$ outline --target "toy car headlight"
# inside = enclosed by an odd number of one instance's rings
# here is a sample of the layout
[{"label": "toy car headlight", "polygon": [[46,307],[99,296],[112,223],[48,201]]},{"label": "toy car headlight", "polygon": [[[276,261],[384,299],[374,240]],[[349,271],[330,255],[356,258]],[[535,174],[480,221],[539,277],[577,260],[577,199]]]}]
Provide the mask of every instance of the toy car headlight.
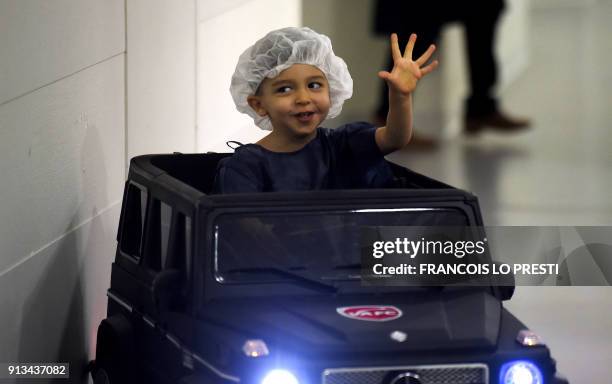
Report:
[{"label": "toy car headlight", "polygon": [[519,343],[523,346],[530,347],[544,345],[542,340],[536,333],[529,330],[521,330],[518,334],[516,340]]},{"label": "toy car headlight", "polygon": [[268,348],[266,344],[263,340],[256,339],[252,340],[247,340],[244,344],[242,350],[246,356],[254,358],[259,357],[268,356],[269,352]]},{"label": "toy car headlight", "polygon": [[300,384],[295,375],[290,372],[291,371],[277,369],[279,370],[273,370],[268,373],[264,378],[260,384]]},{"label": "toy car headlight", "polygon": [[525,361],[516,361],[503,365],[501,371],[499,384],[543,384],[543,377],[539,368],[533,363]]}]

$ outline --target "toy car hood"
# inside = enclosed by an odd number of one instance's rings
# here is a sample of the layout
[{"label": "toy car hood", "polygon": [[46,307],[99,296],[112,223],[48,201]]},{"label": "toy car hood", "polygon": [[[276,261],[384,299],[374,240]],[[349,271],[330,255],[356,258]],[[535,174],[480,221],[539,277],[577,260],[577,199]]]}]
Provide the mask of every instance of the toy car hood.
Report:
[{"label": "toy car hood", "polygon": [[284,349],[315,353],[367,352],[382,351],[422,351],[435,349],[494,348],[498,337],[502,306],[488,293],[442,292],[414,296],[404,293],[400,295],[361,295],[334,297],[317,296],[286,299],[246,300],[230,301],[206,305],[207,321],[220,324],[228,331],[229,338],[236,338],[235,343],[242,345],[246,339],[260,339],[271,345]]}]

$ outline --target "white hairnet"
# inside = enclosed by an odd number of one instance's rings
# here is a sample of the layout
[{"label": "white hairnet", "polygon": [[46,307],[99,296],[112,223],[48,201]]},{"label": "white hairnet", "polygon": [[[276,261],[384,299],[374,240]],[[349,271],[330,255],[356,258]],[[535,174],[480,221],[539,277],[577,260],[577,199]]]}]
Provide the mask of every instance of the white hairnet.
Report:
[{"label": "white hairnet", "polygon": [[272,130],[272,125],[268,116],[260,116],[247,104],[247,97],[256,93],[258,87],[265,78],[273,78],[294,64],[307,64],[315,66],[324,73],[329,84],[330,100],[330,108],[327,118],[333,118],[340,114],[344,101],[352,96],[353,82],[345,62],[333,53],[330,39],[326,36],[318,33],[307,27],[298,28],[290,27],[270,32],[241,54],[231,81],[230,92],[238,110],[251,116],[254,120],[256,125],[265,130]]}]

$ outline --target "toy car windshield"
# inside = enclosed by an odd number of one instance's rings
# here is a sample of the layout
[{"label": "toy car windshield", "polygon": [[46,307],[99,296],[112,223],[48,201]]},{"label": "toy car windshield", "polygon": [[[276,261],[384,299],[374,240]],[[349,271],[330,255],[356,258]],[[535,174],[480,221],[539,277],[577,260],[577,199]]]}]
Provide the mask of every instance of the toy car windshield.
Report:
[{"label": "toy car windshield", "polygon": [[213,248],[216,280],[222,283],[236,283],[285,281],[309,275],[318,277],[323,280],[360,280],[361,253],[368,247],[364,240],[366,230],[382,230],[410,224],[417,226],[437,226],[441,224],[459,226],[467,225],[465,214],[457,210],[444,208],[409,208],[387,209],[381,208],[332,211],[303,212],[297,211],[277,213],[262,212],[252,213],[227,213],[217,216],[213,225],[214,235]]}]

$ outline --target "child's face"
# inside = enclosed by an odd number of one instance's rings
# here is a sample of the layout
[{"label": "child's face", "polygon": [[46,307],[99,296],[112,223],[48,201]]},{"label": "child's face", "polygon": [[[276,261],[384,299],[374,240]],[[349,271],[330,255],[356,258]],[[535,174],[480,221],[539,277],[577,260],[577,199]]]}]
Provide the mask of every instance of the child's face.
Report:
[{"label": "child's face", "polygon": [[274,131],[293,137],[315,136],[316,129],[326,117],[330,107],[329,86],[325,75],[316,67],[304,64],[295,64],[281,72],[277,77],[271,79],[267,78],[261,83],[258,94],[248,98],[249,104],[260,116],[269,116]]}]

